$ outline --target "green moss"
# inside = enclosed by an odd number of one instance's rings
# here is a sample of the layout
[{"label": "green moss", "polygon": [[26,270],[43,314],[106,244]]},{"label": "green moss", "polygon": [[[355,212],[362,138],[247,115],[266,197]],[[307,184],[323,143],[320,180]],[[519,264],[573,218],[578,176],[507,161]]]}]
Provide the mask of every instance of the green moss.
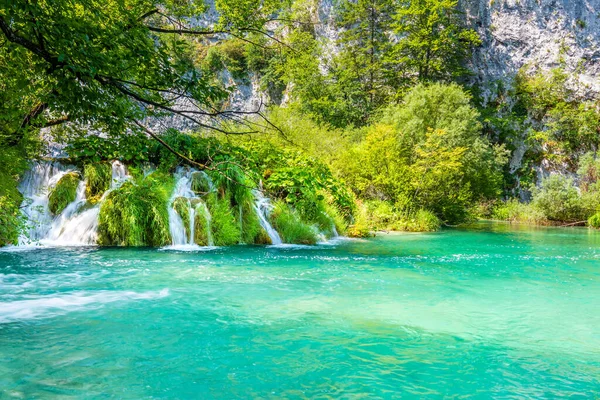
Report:
[{"label": "green moss", "polygon": [[215,246],[224,246],[238,244],[241,238],[241,233],[238,221],[232,211],[229,200],[225,198],[219,198],[214,194],[209,196],[207,203],[211,216],[211,228],[213,235]]},{"label": "green moss", "polygon": [[50,193],[49,198],[49,210],[55,215],[60,214],[66,207],[70,203],[76,199],[78,184],[79,186],[80,174],[77,172],[69,172],[62,176]]},{"label": "green moss", "polygon": [[170,243],[169,220],[168,215],[169,195],[173,187],[173,178],[169,175],[160,172],[156,172],[145,177],[123,183],[121,187],[109,193],[102,204],[100,211],[98,232],[100,245],[142,246],[162,246]]},{"label": "green moss", "polygon": [[317,234],[314,228],[302,221],[298,213],[294,211],[285,203],[281,201],[279,201],[274,204],[274,209],[271,215],[271,219],[274,227],[278,232],[285,243],[302,244],[315,244],[317,241]]},{"label": "green moss", "polygon": [[89,163],[84,165],[84,177],[86,181],[86,198],[93,202],[98,200],[111,186],[112,174],[112,170],[111,165],[105,162],[100,162],[98,163]]},{"label": "green moss", "polygon": [[179,216],[181,217],[185,231],[186,237],[189,238],[190,234],[189,230],[190,222],[190,202],[187,198],[181,197],[177,197],[173,202],[172,206]]},{"label": "green moss", "polygon": [[203,172],[194,172],[192,175],[192,179],[191,188],[195,193],[199,195],[203,195],[207,194],[212,191],[211,185],[209,181],[209,177]]}]

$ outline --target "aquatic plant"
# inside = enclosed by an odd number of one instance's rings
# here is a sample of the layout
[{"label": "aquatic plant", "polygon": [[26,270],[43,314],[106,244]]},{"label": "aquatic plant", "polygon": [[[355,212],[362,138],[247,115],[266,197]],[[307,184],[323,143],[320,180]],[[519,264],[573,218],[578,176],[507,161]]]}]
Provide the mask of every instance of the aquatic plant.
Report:
[{"label": "aquatic plant", "polygon": [[169,222],[167,207],[169,202],[169,198],[173,185],[173,178],[169,174],[154,172],[146,177],[124,182],[119,188],[109,193],[102,204],[100,210],[98,232],[100,244],[105,245],[138,246],[162,246],[170,243]]},{"label": "aquatic plant", "polygon": [[77,195],[77,189],[79,184],[80,176],[79,172],[67,172],[63,177],[62,176],[51,191],[49,197],[49,201],[48,205],[50,210],[54,215],[58,215],[65,209],[67,205],[75,200]]}]

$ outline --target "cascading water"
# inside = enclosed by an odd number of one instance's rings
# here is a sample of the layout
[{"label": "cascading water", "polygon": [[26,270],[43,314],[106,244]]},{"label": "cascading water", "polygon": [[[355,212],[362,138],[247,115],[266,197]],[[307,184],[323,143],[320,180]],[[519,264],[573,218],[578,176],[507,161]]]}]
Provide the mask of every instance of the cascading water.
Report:
[{"label": "cascading water", "polygon": [[[192,189],[194,174],[201,174],[205,181],[209,192],[214,190],[212,182],[208,176],[203,172],[191,168],[183,167],[179,167],[176,172],[175,176],[177,180],[174,191],[171,197],[170,204],[168,209],[169,221],[169,227],[173,246],[191,246],[196,247],[195,238],[195,225],[196,211],[200,211],[206,221],[206,233],[208,240],[208,245],[213,246],[212,234],[210,225],[211,215],[206,205]],[[178,207],[185,207],[188,215],[187,228],[181,215],[177,212],[175,202],[179,202]]]},{"label": "cascading water", "polygon": [[283,243],[278,233],[272,226],[269,222],[268,217],[271,211],[272,207],[269,199],[263,195],[261,191],[257,190],[254,190],[253,193],[255,197],[255,202],[254,207],[259,219],[260,224],[265,231],[269,237],[273,245],[279,245]]},{"label": "cascading water", "polygon": [[23,211],[30,224],[27,234],[22,236],[19,241],[19,245],[25,245],[33,243],[59,246],[74,245],[92,245],[97,243],[97,235],[98,219],[101,202],[111,190],[118,188],[124,181],[130,178],[124,165],[116,160],[112,164],[112,177],[111,188],[105,193],[97,204],[86,209],[87,201],[85,193],[86,187],[85,181],[80,181],[77,190],[76,198],[58,215],[53,217],[48,207],[50,191],[65,174],[75,170],[56,163],[49,163],[45,162],[35,163],[25,176],[19,188],[25,197]]},{"label": "cascading water", "polygon": [[27,220],[27,228],[26,233],[19,238],[19,245],[26,245],[32,242],[36,242],[45,237],[49,230],[53,219],[48,206],[50,189],[67,173],[72,170],[59,163],[37,162],[32,165],[30,170],[26,173],[19,186],[19,191],[24,195],[24,200],[21,208]]}]

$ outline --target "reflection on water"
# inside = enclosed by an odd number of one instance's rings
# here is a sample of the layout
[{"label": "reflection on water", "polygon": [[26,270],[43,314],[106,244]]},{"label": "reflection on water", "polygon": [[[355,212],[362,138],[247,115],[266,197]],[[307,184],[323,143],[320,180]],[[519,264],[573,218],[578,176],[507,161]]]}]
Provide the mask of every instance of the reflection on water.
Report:
[{"label": "reflection on water", "polygon": [[446,396],[534,398],[568,396],[587,398],[600,392],[600,233],[583,229],[534,228],[504,224],[478,224],[470,227],[429,234],[388,234],[366,241],[346,240],[314,247],[238,246],[202,252],[112,248],[62,248],[0,253],[0,393],[10,397],[107,397],[128,398],[153,397],[180,398],[377,398]]}]

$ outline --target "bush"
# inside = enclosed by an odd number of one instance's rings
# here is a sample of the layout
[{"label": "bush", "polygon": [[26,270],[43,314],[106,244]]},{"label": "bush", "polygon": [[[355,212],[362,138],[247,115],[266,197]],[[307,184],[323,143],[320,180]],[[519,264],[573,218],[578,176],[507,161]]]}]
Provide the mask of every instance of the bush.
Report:
[{"label": "bush", "polygon": [[597,213],[591,216],[588,220],[588,225],[591,227],[598,229],[600,229],[600,212],[597,212]]},{"label": "bush", "polygon": [[51,191],[49,197],[49,210],[55,215],[60,214],[67,206],[69,204],[75,200],[77,195],[77,190],[80,179],[80,174],[77,172],[69,172],[62,176]]},{"label": "bush", "polygon": [[317,233],[311,226],[303,222],[297,212],[291,209],[288,205],[281,201],[276,201],[271,215],[271,219],[274,227],[280,235],[284,243],[303,244],[315,244],[317,241]]},{"label": "bush", "polygon": [[23,219],[19,207],[19,203],[10,199],[8,196],[0,196],[0,247],[11,244],[17,244],[18,240],[19,234],[23,226]]},{"label": "bush", "polygon": [[582,203],[578,189],[574,185],[573,179],[568,178],[560,175],[554,174],[543,180],[540,188],[533,188],[532,193],[533,197],[532,206],[538,208],[549,220],[556,221],[564,221],[569,222],[578,221],[585,218],[585,213],[582,207]]},{"label": "bush", "polygon": [[189,238],[190,234],[189,230],[190,224],[190,202],[187,198],[183,197],[178,197],[173,200],[172,207],[182,220],[186,237]]},{"label": "bush", "polygon": [[542,225],[547,225],[550,223],[544,213],[539,209],[531,204],[520,203],[518,199],[511,199],[506,202],[498,204],[495,208],[492,215],[493,219],[501,220],[518,223]]},{"label": "bush", "polygon": [[412,232],[431,232],[439,230],[441,227],[441,220],[434,214],[427,210],[422,209],[411,215],[406,215],[402,217],[397,221],[392,224],[393,230],[398,230]]},{"label": "bush", "polygon": [[162,246],[171,243],[169,227],[168,207],[170,194],[173,188],[173,179],[170,175],[155,172],[147,176],[124,182],[121,187],[109,193],[103,202],[100,209],[98,232],[99,236],[99,244],[104,245],[135,246]]}]

